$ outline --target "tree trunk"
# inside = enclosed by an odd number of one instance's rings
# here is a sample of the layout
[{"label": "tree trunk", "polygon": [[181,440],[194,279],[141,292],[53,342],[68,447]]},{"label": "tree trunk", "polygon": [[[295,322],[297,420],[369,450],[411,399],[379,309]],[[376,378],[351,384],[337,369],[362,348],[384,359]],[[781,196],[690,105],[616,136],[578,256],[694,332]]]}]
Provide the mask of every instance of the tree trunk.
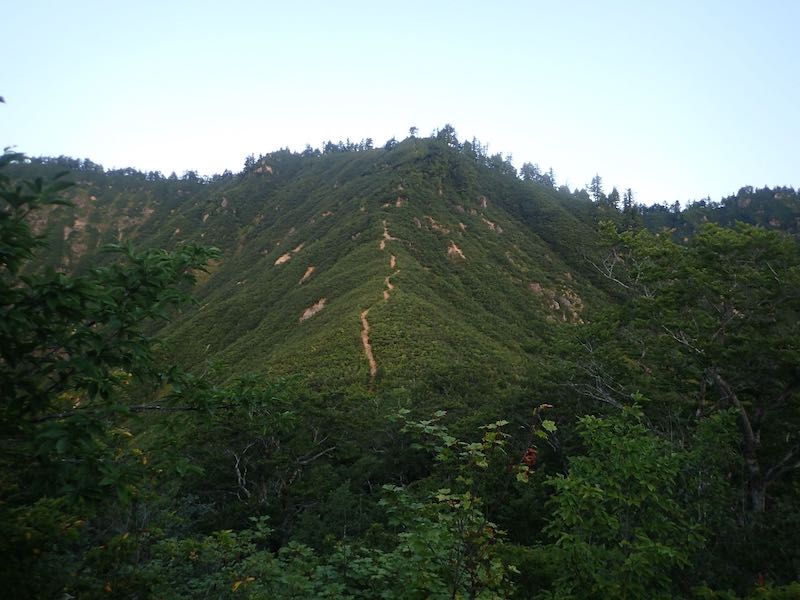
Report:
[{"label": "tree trunk", "polygon": [[742,442],[742,452],[748,472],[748,487],[750,504],[749,508],[750,512],[759,514],[765,512],[766,487],[769,479],[763,476],[757,453],[758,447],[758,438],[754,432],[748,413],[731,387],[716,370],[712,371],[713,377],[724,397],[732,403],[738,412],[743,436]]},{"label": "tree trunk", "polygon": [[762,479],[758,479],[756,480],[751,480],[749,485],[750,507],[750,511],[757,514],[765,513],[766,485],[766,481]]}]

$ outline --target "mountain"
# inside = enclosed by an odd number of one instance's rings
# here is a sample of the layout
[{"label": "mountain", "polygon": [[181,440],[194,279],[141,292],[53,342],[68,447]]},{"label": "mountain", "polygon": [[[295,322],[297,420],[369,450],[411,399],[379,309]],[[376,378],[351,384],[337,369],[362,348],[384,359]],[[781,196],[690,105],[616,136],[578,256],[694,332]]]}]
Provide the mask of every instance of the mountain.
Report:
[{"label": "mountain", "polygon": [[800,240],[800,194],[791,187],[757,188],[745,185],[735,194],[722,199],[718,202],[707,199],[691,202],[682,211],[679,205],[669,206],[665,204],[639,208],[645,226],[656,231],[665,228],[673,230],[677,239],[686,240],[700,229],[706,223],[712,222],[728,227],[733,227],[737,222],[741,222],[769,229],[781,230]]},{"label": "mountain", "polygon": [[[205,178],[102,168],[87,160],[5,158],[0,164],[1,409],[0,580],[20,597],[438,598],[797,597],[800,393],[800,255],[796,241],[797,194],[791,189],[744,190],[720,204],[642,208],[603,195],[597,175],[594,202],[584,189],[570,194],[530,164],[519,179],[510,162],[457,139],[448,127],[433,137],[386,144],[325,144],[324,151],[276,152],[246,161],[244,171]],[[67,167],[78,184],[69,188],[49,178]],[[141,251],[102,253],[105,244],[129,242]],[[72,200],[70,208],[47,204],[60,189]],[[178,312],[190,292],[197,303]],[[33,228],[50,242],[39,247]]]},{"label": "mountain", "polygon": [[54,211],[39,227],[49,230],[51,261],[61,254],[64,267],[79,271],[98,259],[98,252],[104,243],[128,240],[142,247],[173,247],[189,240],[220,247],[224,255],[199,279],[197,306],[176,317],[162,332],[180,363],[198,365],[216,361],[234,372],[302,373],[317,387],[357,385],[366,388],[425,385],[446,389],[488,379],[511,379],[523,373],[540,348],[550,322],[582,322],[587,311],[606,300],[581,253],[594,239],[592,205],[548,187],[509,176],[501,167],[439,139],[410,138],[387,149],[301,154],[279,151],[252,161],[240,175],[226,174],[204,182],[190,173],[180,180],[128,170],[106,172],[80,162],[72,200],[76,208]]}]

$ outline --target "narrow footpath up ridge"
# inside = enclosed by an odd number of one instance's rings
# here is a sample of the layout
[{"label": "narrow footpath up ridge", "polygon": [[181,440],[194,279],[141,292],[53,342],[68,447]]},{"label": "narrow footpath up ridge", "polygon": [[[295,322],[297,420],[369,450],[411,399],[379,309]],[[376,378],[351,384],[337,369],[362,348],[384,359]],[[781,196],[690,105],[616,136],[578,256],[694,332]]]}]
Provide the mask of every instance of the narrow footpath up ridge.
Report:
[{"label": "narrow footpath up ridge", "polygon": [[396,268],[397,263],[395,255],[391,255],[390,262],[390,267],[396,270],[390,274],[386,276],[385,281],[386,288],[383,293],[383,297],[386,302],[390,299],[390,294],[395,288],[394,284],[391,283],[391,278],[399,274],[400,270]]},{"label": "narrow footpath up ridge", "polygon": [[381,251],[385,250],[386,242],[396,240],[396,239],[389,234],[387,222],[384,219],[383,224],[383,236],[380,242],[379,247]]},{"label": "narrow footpath up ridge", "polygon": [[[374,383],[377,373],[377,363],[375,359],[371,343],[369,338],[370,326],[367,318],[370,308],[367,308],[360,313],[360,319],[362,327],[361,332],[361,338],[364,352],[368,362],[370,371],[370,389],[374,389]],[[401,271],[397,268],[397,261],[396,256],[392,254],[389,261],[389,268],[395,270],[384,278],[386,288],[383,292],[383,300],[387,302],[390,298],[390,294],[395,288],[391,281],[391,277],[396,275]],[[379,249],[385,252],[386,242],[396,240],[389,232],[388,225],[385,219],[383,222],[383,234],[379,244]]]},{"label": "narrow footpath up ridge", "polygon": [[368,308],[361,312],[360,317],[362,326],[361,337],[366,357],[369,363],[371,387],[374,383],[374,380],[377,374],[377,364],[373,354],[372,347],[369,338],[370,327],[367,318],[370,309]]}]

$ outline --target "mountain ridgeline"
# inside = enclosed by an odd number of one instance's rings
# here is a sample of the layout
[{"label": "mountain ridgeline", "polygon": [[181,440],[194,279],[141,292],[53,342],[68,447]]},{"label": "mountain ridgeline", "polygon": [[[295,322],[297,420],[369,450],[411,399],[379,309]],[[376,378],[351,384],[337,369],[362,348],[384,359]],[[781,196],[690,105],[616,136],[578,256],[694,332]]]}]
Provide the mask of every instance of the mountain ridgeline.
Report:
[{"label": "mountain ridgeline", "polygon": [[280,151],[250,162],[246,171],[202,182],[190,175],[181,179],[156,178],[131,171],[109,172],[81,169],[73,198],[76,207],[51,213],[47,221],[52,259],[77,272],[96,261],[102,244],[126,240],[143,247],[175,247],[189,240],[221,248],[222,256],[200,278],[196,306],[177,317],[163,332],[179,361],[198,365],[212,359],[237,372],[302,373],[319,385],[375,385],[426,380],[442,382],[445,372],[462,382],[492,374],[514,378],[537,351],[549,322],[581,322],[585,312],[606,299],[583,255],[594,239],[594,206],[538,183],[524,182],[436,139],[409,139],[388,149],[302,154]]}]

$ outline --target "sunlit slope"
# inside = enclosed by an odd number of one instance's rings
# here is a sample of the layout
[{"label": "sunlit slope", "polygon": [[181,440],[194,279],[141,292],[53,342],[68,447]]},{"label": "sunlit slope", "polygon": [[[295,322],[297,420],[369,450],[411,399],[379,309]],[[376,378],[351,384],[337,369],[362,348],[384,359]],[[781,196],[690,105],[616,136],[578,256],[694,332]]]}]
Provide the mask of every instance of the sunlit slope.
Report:
[{"label": "sunlit slope", "polygon": [[513,377],[535,356],[549,321],[579,322],[590,306],[603,302],[604,295],[593,287],[580,249],[593,241],[591,207],[550,188],[517,179],[435,139],[409,139],[392,148],[304,156],[284,151],[265,156],[240,174],[221,177],[206,183],[185,179],[151,181],[132,175],[85,173],[75,194],[80,206],[71,213],[53,214],[48,225],[73,269],[93,262],[102,243],[129,238],[138,246],[169,247],[192,240],[222,248],[223,258],[199,278],[196,306],[176,316],[162,331],[175,357],[199,369],[208,361],[220,363],[234,372],[298,373],[318,385],[356,385],[370,389],[450,376]]},{"label": "sunlit slope", "polygon": [[[508,374],[520,372],[536,348],[547,321],[581,320],[587,299],[597,294],[582,277],[584,267],[575,246],[590,239],[590,227],[559,204],[556,194],[496,173],[450,150],[431,146],[433,142],[410,140],[389,152],[382,150],[309,158],[307,164],[280,183],[281,164],[268,158],[247,179],[226,189],[224,202],[216,198],[190,209],[206,242],[224,245],[225,255],[199,288],[200,307],[181,316],[164,331],[179,357],[196,364],[217,360],[235,371],[300,372],[313,381],[373,387],[459,369]],[[453,180],[458,168],[470,178],[466,183]]]}]

